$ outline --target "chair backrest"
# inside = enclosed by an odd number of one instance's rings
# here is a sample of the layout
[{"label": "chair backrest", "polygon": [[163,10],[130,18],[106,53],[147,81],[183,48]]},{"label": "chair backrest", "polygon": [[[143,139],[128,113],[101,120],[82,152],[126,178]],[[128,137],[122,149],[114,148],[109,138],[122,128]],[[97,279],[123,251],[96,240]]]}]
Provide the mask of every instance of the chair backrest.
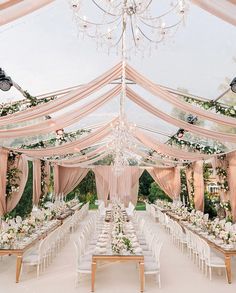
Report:
[{"label": "chair backrest", "polygon": [[163,245],[163,241],[162,241],[159,239],[158,239],[155,244],[155,249],[154,256],[155,254],[155,259],[159,267],[160,267],[160,257],[161,249]]},{"label": "chair backrest", "polygon": [[76,264],[78,265],[80,263],[81,257],[81,242],[79,238],[78,240],[74,241],[74,244],[76,252]]},{"label": "chair backrest", "polygon": [[211,257],[211,250],[209,245],[205,240],[201,239],[203,250],[204,255],[208,262],[210,263]]}]

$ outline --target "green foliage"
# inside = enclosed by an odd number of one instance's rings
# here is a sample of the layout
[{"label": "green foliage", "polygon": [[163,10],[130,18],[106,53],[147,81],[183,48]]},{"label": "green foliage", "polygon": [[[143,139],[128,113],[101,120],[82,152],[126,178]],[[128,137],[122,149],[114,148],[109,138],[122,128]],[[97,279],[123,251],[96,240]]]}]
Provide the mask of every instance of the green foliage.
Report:
[{"label": "green foliage", "polygon": [[91,204],[95,204],[95,200],[97,199],[97,195],[95,194],[93,194],[89,192],[90,193],[84,194],[80,194],[78,197],[81,203],[82,202],[86,203],[89,202]]},{"label": "green foliage", "polygon": [[214,198],[210,196],[211,195],[207,192],[205,192],[204,197],[204,213],[208,213],[209,214],[209,218],[211,218],[211,219],[217,216],[217,211],[215,207],[216,205],[215,196]]},{"label": "green foliage", "polygon": [[[62,145],[60,144],[66,143],[70,141],[74,141],[80,137],[83,133],[88,133],[91,131],[87,130],[85,130],[81,129],[76,131],[67,133],[65,132],[60,136],[46,140],[41,140],[35,143],[29,144],[23,144],[22,143],[21,148],[30,149],[38,149],[45,148],[53,146],[56,146],[57,144]],[[83,155],[85,153],[81,151],[81,155]]]},{"label": "green foliage", "polygon": [[22,196],[17,206],[6,216],[15,217],[18,215],[22,217],[23,218],[25,217],[31,212],[33,204],[32,202],[33,186],[33,165],[31,161],[28,161],[29,171],[28,175],[28,179]]},{"label": "green foliage", "polygon": [[88,173],[78,186],[69,194],[68,193],[67,198],[73,199],[72,198],[76,197],[82,202],[87,202],[94,203],[97,198],[96,187],[95,176],[94,172],[90,171]]},{"label": "green foliage", "polygon": [[94,163],[94,165],[110,165],[114,163],[114,158],[112,154],[108,154],[106,157]]},{"label": "green foliage", "polygon": [[181,182],[181,190],[180,195],[181,201],[186,203],[189,202],[188,192],[187,187],[186,174],[184,170],[182,169],[180,170]]},{"label": "green foliage", "polygon": [[75,190],[75,192],[79,193],[80,195],[82,194],[86,194],[90,193],[92,194],[96,194],[96,190],[95,173],[90,170],[83,180],[81,182],[77,187]]},{"label": "green foliage", "polygon": [[30,95],[26,90],[24,93],[26,98],[23,100],[7,103],[1,103],[0,106],[0,117],[2,116],[6,116],[26,109],[29,108],[33,107],[37,105],[46,103],[51,101],[55,99],[55,97],[50,97],[39,99]]},{"label": "green foliage", "polygon": [[219,113],[223,115],[228,116],[235,118],[236,118],[236,111],[233,105],[228,107],[214,100],[206,101],[202,101],[192,98],[188,97],[184,97],[184,100],[189,103],[197,105],[201,107],[206,110],[213,110],[217,113]]},{"label": "green foliage", "polygon": [[136,206],[135,209],[135,210],[140,211],[145,211],[146,209],[146,207],[145,202],[141,201],[138,201]]},{"label": "green foliage", "polygon": [[226,149],[224,145],[218,142],[215,142],[213,146],[207,145],[206,146],[206,142],[203,140],[199,140],[198,142],[194,142],[190,140],[179,139],[176,135],[171,136],[169,140],[168,139],[168,144],[172,146],[176,146],[179,148],[186,148],[186,147],[190,150],[196,152],[196,151],[201,153],[208,154],[219,154],[225,151]]},{"label": "green foliage", "polygon": [[150,174],[145,170],[144,171],[141,176],[139,180],[139,196],[143,196],[147,197],[149,196],[149,192],[151,185],[154,181]]},{"label": "green foliage", "polygon": [[159,186],[158,186],[154,181],[151,185],[149,192],[150,191],[148,198],[149,202],[152,203],[153,203],[158,199],[164,200],[171,201],[171,200]]}]

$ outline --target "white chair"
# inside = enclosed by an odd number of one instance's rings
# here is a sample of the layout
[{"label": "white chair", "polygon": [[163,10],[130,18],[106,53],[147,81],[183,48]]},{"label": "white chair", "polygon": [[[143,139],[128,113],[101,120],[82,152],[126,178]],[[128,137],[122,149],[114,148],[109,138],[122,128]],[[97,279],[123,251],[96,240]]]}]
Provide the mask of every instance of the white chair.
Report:
[{"label": "white chair", "polygon": [[133,214],[135,207],[130,201],[129,204],[128,208],[126,208],[126,212],[129,217],[132,217],[133,215]]},{"label": "white chair", "polygon": [[48,248],[46,238],[42,240],[39,245],[38,251],[31,251],[29,255],[24,256],[22,261],[23,265],[34,266],[38,267],[37,268],[37,277],[39,276],[40,272],[41,272],[45,269],[47,261],[46,258],[47,258]]},{"label": "white chair", "polygon": [[76,251],[76,285],[78,285],[80,278],[81,274],[91,274],[91,261],[87,261],[82,259],[81,247],[81,243],[82,244],[80,240],[76,241],[74,241],[74,243]]},{"label": "white chair", "polygon": [[106,210],[104,202],[103,201],[99,204],[98,209],[99,212],[101,217],[105,217],[106,213]]},{"label": "white chair", "polygon": [[154,261],[151,262],[151,261],[144,262],[144,274],[147,275],[156,275],[156,280],[158,283],[159,288],[161,288],[160,268],[160,254],[163,243],[164,242],[158,241],[155,242]]},{"label": "white chair", "polygon": [[[207,242],[202,239],[202,243],[204,248],[205,264],[205,271],[207,276],[208,269],[209,267],[209,273],[210,281],[212,278],[212,268],[224,268],[226,272],[226,266],[223,258],[219,257],[210,247]],[[227,273],[226,276],[227,278]]]}]

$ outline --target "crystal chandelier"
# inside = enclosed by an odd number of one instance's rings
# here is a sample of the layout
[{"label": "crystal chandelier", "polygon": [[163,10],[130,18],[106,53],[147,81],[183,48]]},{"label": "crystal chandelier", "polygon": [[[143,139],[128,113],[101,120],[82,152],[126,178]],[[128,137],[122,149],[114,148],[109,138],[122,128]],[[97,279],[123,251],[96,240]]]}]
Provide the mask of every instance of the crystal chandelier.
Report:
[{"label": "crystal chandelier", "polygon": [[[151,49],[156,48],[159,43],[166,39],[166,37],[171,36],[175,33],[184,20],[186,9],[186,0],[97,0],[69,0],[70,5],[73,10],[74,17],[78,27],[79,35],[87,36],[96,40],[98,47],[108,46],[108,51],[114,47],[118,52],[126,50],[126,55],[132,52],[144,52],[147,48]],[[158,12],[158,14],[154,16],[153,11]],[[96,12],[97,18],[92,14]],[[124,36],[126,40],[124,49]],[[88,17],[89,11],[91,15]]]},{"label": "crystal chandelier", "polygon": [[109,147],[110,151],[114,158],[113,169],[114,173],[118,176],[123,172],[124,167],[129,165],[129,158],[130,158],[126,150],[130,148],[133,144],[133,141],[132,134],[135,128],[135,124],[130,123],[123,118],[118,120],[115,124],[111,126],[113,130],[112,136],[112,140],[108,147]]}]

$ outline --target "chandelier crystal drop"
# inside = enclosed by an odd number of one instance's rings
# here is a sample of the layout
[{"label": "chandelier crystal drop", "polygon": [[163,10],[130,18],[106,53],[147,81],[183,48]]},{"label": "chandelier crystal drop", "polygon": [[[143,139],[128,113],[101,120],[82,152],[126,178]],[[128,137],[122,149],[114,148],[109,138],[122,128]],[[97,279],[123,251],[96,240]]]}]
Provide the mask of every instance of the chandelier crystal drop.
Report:
[{"label": "chandelier crystal drop", "polygon": [[[111,49],[115,49],[118,53],[126,50],[126,56],[130,56],[134,53],[142,52],[143,55],[147,49],[150,51],[167,38],[173,36],[184,21],[187,8],[187,0],[98,0],[69,0],[78,29],[79,35],[83,37],[87,36],[97,41],[97,47],[108,47],[108,53]],[[124,49],[124,35],[126,40]]]}]

